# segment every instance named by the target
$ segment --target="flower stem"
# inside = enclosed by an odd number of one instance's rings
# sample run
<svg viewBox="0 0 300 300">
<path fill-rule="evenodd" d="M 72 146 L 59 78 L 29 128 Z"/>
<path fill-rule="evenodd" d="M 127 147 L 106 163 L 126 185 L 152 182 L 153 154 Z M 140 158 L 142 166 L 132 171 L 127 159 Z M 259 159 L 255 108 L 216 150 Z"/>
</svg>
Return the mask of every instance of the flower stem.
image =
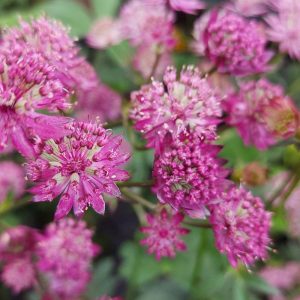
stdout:
<svg viewBox="0 0 300 300">
<path fill-rule="evenodd" d="M 147 81 L 150 81 L 153 76 L 154 76 L 156 71 L 159 64 L 160 59 L 161 57 L 161 55 L 158 49 L 156 52 L 155 60 L 152 67 L 149 77 L 148 77 Z"/>
<path fill-rule="evenodd" d="M 300 180 L 300 174 L 296 174 L 298 175 L 294 175 L 286 193 L 282 196 L 280 202 L 282 206 L 285 202 L 290 196 L 294 190 L 297 186 Z"/>
<path fill-rule="evenodd" d="M 133 192 L 129 189 L 125 187 L 121 187 L 123 188 L 120 188 L 121 193 L 125 196 L 126 199 L 131 200 L 144 206 L 151 210 L 154 210 L 156 207 L 156 205 L 148 201 L 139 195 Z"/>
<path fill-rule="evenodd" d="M 206 222 L 203 222 L 199 221 L 201 222 L 186 220 L 185 221 L 184 219 L 183 224 L 190 226 L 204 228 L 208 228 L 206 229 L 212 228 L 212 225 Z"/>
<path fill-rule="evenodd" d="M 120 182 L 116 184 L 120 187 L 151 187 L 153 185 L 153 181 L 151 180 L 147 180 L 149 181 L 139 182 Z"/>
</svg>

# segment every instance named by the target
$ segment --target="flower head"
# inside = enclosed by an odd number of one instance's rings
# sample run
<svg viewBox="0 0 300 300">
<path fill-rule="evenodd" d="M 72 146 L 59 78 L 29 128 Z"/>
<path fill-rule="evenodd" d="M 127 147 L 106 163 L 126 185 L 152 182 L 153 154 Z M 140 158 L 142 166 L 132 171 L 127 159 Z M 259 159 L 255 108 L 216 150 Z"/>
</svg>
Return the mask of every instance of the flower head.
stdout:
<svg viewBox="0 0 300 300">
<path fill-rule="evenodd" d="M 216 241 L 216 247 L 220 252 L 225 254 L 233 267 L 236 267 L 239 261 L 243 263 L 247 266 L 253 264 L 255 260 L 267 258 L 267 248 L 270 242 L 269 232 L 271 223 L 271 214 L 265 211 L 263 203 L 260 198 L 254 196 L 243 188 L 231 187 L 228 191 L 223 193 L 220 197 L 220 201 L 210 207 L 211 214 L 210 219 L 213 229 Z"/>
<path fill-rule="evenodd" d="M 49 112 L 64 110 L 70 107 L 68 100 L 68 93 L 60 79 L 61 75 L 57 68 L 49 64 L 40 53 L 29 47 L 25 47 L 15 44 L 8 50 L 3 48 L 0 54 L 0 75 L 2 79 L 0 83 L 0 127 L 1 131 L 0 142 L 0 151 L 6 147 L 10 137 L 13 144 L 24 156 L 34 157 L 35 153 L 30 139 L 36 135 L 45 138 L 52 136 L 56 137 L 62 134 L 61 129 L 61 125 L 67 123 L 65 118 L 47 116 L 37 112 L 39 110 L 45 110 Z"/>
<path fill-rule="evenodd" d="M 13 162 L 7 161 L 2 161 L 4 162 L 0 162 L 0 202 L 5 200 L 5 199 L 9 192 L 12 192 L 15 197 L 19 197 L 20 196 L 24 193 L 25 189 L 25 181 L 23 169 L 18 165 Z"/>
<path fill-rule="evenodd" d="M 73 122 L 66 126 L 68 132 L 64 137 L 55 140 L 51 139 L 46 141 L 37 160 L 28 164 L 28 179 L 38 182 L 37 186 L 33 187 L 31 191 L 34 195 L 34 201 L 51 201 L 58 196 L 61 195 L 55 216 L 57 218 L 65 217 L 73 207 L 75 215 L 82 215 L 90 204 L 98 213 L 103 214 L 105 209 L 105 203 L 101 194 L 105 193 L 116 197 L 121 194 L 115 183 L 118 181 L 124 181 L 128 179 L 128 173 L 120 168 L 129 158 L 129 155 L 122 145 L 124 140 L 119 136 L 113 136 L 111 132 L 107 130 L 95 123 Z"/>
<path fill-rule="evenodd" d="M 156 258 L 158 261 L 162 257 L 175 257 L 177 251 L 185 251 L 186 247 L 185 243 L 181 239 L 180 235 L 185 235 L 190 231 L 180 226 L 180 224 L 184 217 L 181 213 L 176 213 L 173 215 L 169 215 L 166 209 L 162 209 L 160 213 L 156 215 L 148 214 L 147 217 L 148 226 L 140 228 L 141 230 L 147 237 L 141 241 L 141 244 L 147 246 L 149 254 L 155 253 Z"/>
<path fill-rule="evenodd" d="M 195 31 L 197 43 L 201 45 L 194 47 L 204 50 L 205 54 L 218 69 L 219 72 L 242 76 L 265 71 L 267 68 L 267 64 L 273 53 L 266 50 L 266 45 L 267 41 L 264 32 L 257 22 L 253 20 L 248 20 L 239 15 L 225 9 L 220 11 L 213 10 L 211 13 L 204 15 L 204 19 L 200 18 L 196 23 L 195 27 Z"/>
<path fill-rule="evenodd" d="M 177 210 L 184 209 L 189 215 L 203 218 L 207 213 L 206 206 L 215 201 L 218 197 L 220 192 L 226 183 L 225 178 L 228 172 L 222 167 L 223 161 L 217 157 L 220 148 L 217 146 L 206 144 L 199 138 L 192 135 L 178 139 L 166 147 L 162 154 L 157 156 L 155 160 L 153 174 L 155 181 L 154 191 L 156 192 L 159 200 L 163 203 L 167 203 Z"/>
<path fill-rule="evenodd" d="M 131 117 L 135 123 L 135 129 L 143 133 L 148 142 L 148 147 L 152 147 L 159 150 L 164 142 L 165 137 L 169 134 L 175 139 L 180 133 L 189 131 L 195 132 L 200 136 L 204 136 L 207 138 L 215 138 L 215 133 L 216 125 L 219 121 L 218 119 L 221 115 L 220 100 L 216 98 L 206 78 L 202 77 L 198 69 L 190 66 L 181 71 L 179 78 L 177 80 L 176 71 L 173 67 L 169 67 L 165 72 L 163 82 L 154 81 L 149 85 L 145 85 L 138 91 L 133 92 L 131 96 L 133 107 L 131 113 Z"/>
<path fill-rule="evenodd" d="M 298 29 L 300 26 L 300 21 L 299 17 L 300 11 L 300 5 L 299 1 L 295 0 L 287 0 L 283 1 L 273 1 L 275 9 L 277 12 L 277 14 L 271 14 L 267 15 L 265 19 L 269 27 L 267 31 L 267 35 L 270 40 L 274 42 L 279 43 L 279 48 L 281 52 L 287 53 L 293 58 L 300 60 L 300 34 Z"/>
<path fill-rule="evenodd" d="M 175 42 L 173 35 L 174 14 L 163 5 L 148 5 L 145 1 L 137 0 L 131 0 L 122 7 L 120 14 L 120 21 L 122 25 L 122 33 L 134 46 L 155 44 L 167 48 L 174 48 Z"/>
<path fill-rule="evenodd" d="M 107 86 L 103 84 L 99 84 L 94 88 L 92 88 L 87 91 L 78 91 L 78 100 L 76 108 L 76 116 L 79 120 L 86 121 L 93 120 L 99 118 L 100 122 L 112 121 L 118 118 L 121 114 L 121 99 L 120 95 L 111 89 Z"/>
<path fill-rule="evenodd" d="M 68 218 L 63 219 L 56 223 L 51 223 L 46 229 L 37 246 L 38 264 L 39 271 L 45 276 L 48 281 L 50 291 L 63 299 L 70 299 L 70 297 L 75 297 L 81 294 L 85 288 L 90 278 L 90 268 L 93 257 L 97 254 L 98 248 L 92 241 L 92 231 L 88 229 L 83 221 L 76 221 Z"/>
<path fill-rule="evenodd" d="M 271 83 L 264 79 L 241 83 L 239 92 L 229 95 L 224 105 L 225 109 L 228 114 L 227 122 L 231 125 L 236 127 L 244 142 L 247 145 L 253 144 L 259 149 L 263 150 L 274 144 L 281 139 L 290 137 L 294 135 L 298 126 L 298 113 L 292 101 L 289 97 L 285 96 L 281 87 Z"/>
</svg>

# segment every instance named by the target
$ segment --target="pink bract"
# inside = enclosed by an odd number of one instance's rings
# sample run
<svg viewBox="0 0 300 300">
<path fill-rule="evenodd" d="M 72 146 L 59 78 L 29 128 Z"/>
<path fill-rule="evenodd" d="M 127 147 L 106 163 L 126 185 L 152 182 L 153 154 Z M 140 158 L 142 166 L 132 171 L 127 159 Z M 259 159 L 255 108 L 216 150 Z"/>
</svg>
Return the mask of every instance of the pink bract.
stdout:
<svg viewBox="0 0 300 300">
<path fill-rule="evenodd" d="M 251 265 L 258 259 L 266 259 L 268 254 L 267 250 L 271 241 L 269 234 L 271 223 L 271 214 L 265 210 L 261 199 L 252 195 L 250 192 L 241 187 L 233 187 L 219 197 L 219 203 L 217 202 L 209 208 L 211 214 L 210 219 L 213 229 L 216 241 L 216 246 L 219 251 L 227 256 L 230 263 L 233 267 L 237 267 L 239 261 L 247 266 Z"/>
<path fill-rule="evenodd" d="M 135 129 L 143 134 L 147 141 L 147 146 L 154 148 L 159 152 L 163 146 L 165 137 L 170 134 L 174 140 L 182 133 L 189 131 L 193 132 L 208 139 L 214 139 L 216 135 L 216 126 L 222 113 L 220 105 L 220 101 L 215 95 L 207 79 L 203 77 L 197 68 L 190 66 L 182 69 L 179 78 L 177 78 L 176 69 L 172 67 L 167 68 L 164 75 L 163 82 L 153 80 L 151 84 L 142 86 L 140 90 L 132 93 L 131 98 L 133 107 L 130 115 L 135 124 Z"/>
<path fill-rule="evenodd" d="M 206 5 L 203 1 L 199 0 L 145 0 L 150 4 L 155 5 L 159 5 L 166 4 L 170 6 L 170 8 L 176 11 L 181 11 L 190 14 L 197 14 L 195 13 L 199 10 L 205 9 Z"/>
<path fill-rule="evenodd" d="M 55 218 L 58 219 L 67 215 L 72 207 L 76 216 L 81 216 L 90 204 L 96 212 L 103 214 L 105 210 L 105 203 L 103 197 L 103 193 L 116 197 L 120 196 L 120 192 L 116 184 L 117 181 L 126 181 L 129 177 L 127 171 L 121 169 L 122 165 L 127 162 L 130 156 L 128 152 L 122 148 L 123 140 L 121 136 L 113 136 L 111 131 L 105 129 L 96 123 L 72 122 L 65 127 L 68 132 L 63 138 L 54 140 L 52 139 L 46 141 L 37 160 L 30 162 L 27 167 L 28 178 L 38 183 L 30 190 L 34 195 L 34 201 L 51 201 L 60 195 L 60 200 L 56 211 Z"/>
<path fill-rule="evenodd" d="M 156 259 L 159 260 L 163 257 L 175 257 L 177 251 L 185 251 L 186 247 L 185 243 L 181 239 L 181 235 L 186 235 L 190 231 L 180 226 L 184 217 L 181 213 L 176 213 L 173 215 L 168 213 L 166 209 L 162 209 L 160 213 L 155 215 L 149 214 L 148 213 L 147 218 L 148 226 L 142 227 L 141 230 L 147 237 L 141 241 L 141 244 L 147 246 L 149 254 L 155 254 Z"/>
<path fill-rule="evenodd" d="M 291 99 L 287 96 L 285 96 L 281 86 L 273 84 L 265 79 L 257 81 L 252 81 L 241 83 L 239 92 L 229 95 L 227 99 L 224 103 L 224 108 L 228 114 L 227 123 L 236 127 L 243 140 L 246 145 L 255 145 L 258 149 L 263 150 L 274 144 L 279 140 L 288 138 L 294 135 L 298 127 L 299 117 L 298 112 Z"/>
</svg>

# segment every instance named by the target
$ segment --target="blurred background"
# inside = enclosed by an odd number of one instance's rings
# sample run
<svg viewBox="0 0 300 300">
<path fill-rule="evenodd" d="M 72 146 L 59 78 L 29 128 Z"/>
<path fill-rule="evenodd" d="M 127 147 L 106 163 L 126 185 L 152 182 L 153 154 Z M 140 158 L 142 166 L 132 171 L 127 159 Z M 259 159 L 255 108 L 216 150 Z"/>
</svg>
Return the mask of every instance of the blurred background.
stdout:
<svg viewBox="0 0 300 300">
<path fill-rule="evenodd" d="M 103 252 L 94 265 L 93 278 L 87 293 L 88 297 L 94 298 L 103 294 L 123 296 L 127 299 L 148 300 L 182 300 L 186 299 L 211 300 L 248 300 L 269 299 L 277 292 L 276 288 L 266 283 L 257 273 L 266 265 L 262 262 L 250 270 L 245 268 L 235 269 L 231 268 L 226 258 L 215 249 L 212 233 L 205 229 L 193 229 L 186 239 L 188 251 L 178 254 L 174 260 L 164 259 L 158 262 L 139 245 L 138 221 L 135 213 L 130 205 L 110 199 L 110 211 L 103 216 L 99 216 L 91 210 L 87 211 L 86 221 L 95 231 L 94 241 L 102 246 Z M 105 16 L 115 16 L 124 1 L 114 0 L 0 0 L 0 28 L 17 25 L 19 16 L 26 19 L 44 14 L 60 20 L 70 27 L 71 34 L 77 38 L 83 54 L 95 68 L 102 81 L 116 91 L 125 96 L 138 87 L 141 79 L 137 77 L 131 67 L 133 50 L 126 41 L 102 51 L 89 48 L 84 40 L 94 21 Z M 267 182 L 273 175 L 292 168 L 300 156 L 296 148 L 287 144 L 282 144 L 263 152 L 251 147 L 245 147 L 234 129 L 226 129 L 221 136 L 221 141 L 225 146 L 222 151 L 222 156 L 228 160 L 228 167 L 233 169 L 233 177 L 237 182 L 245 174 L 245 170 L 255 170 L 250 174 L 249 187 L 258 195 L 264 197 L 274 189 L 274 182 L 269 185 L 261 184 Z M 272 236 L 274 241 L 273 248 L 276 252 L 270 251 L 269 265 L 280 266 L 289 261 L 300 262 L 300 251 L 299 234 L 292 232 L 288 214 L 284 207 L 280 207 L 273 218 Z M 53 219 L 56 203 L 40 203 L 13 210 L 8 209 L 9 199 L 0 205 L 0 219 L 11 225 L 24 224 L 37 228 L 43 228 Z M 298 62 L 292 61 L 286 56 L 278 57 L 278 67 L 268 75 L 273 82 L 282 84 L 289 95 L 296 101 L 300 101 L 300 66 Z M 197 16 L 178 13 L 177 23 L 178 31 L 178 44 L 173 55 L 173 63 L 178 67 L 200 61 L 188 49 L 187 45 L 191 37 L 192 28 Z M 133 176 L 132 180 L 140 181 L 149 179 L 151 175 L 153 152 L 149 150 L 135 153 L 128 167 Z M 1 284 L 0 291 L 0 300 L 16 299 L 36 300 L 36 296 L 30 293 L 15 296 Z M 14 159 L 20 163 L 24 162 L 21 158 L 10 154 L 1 156 L 0 160 Z M 295 284 L 293 293 L 300 292 L 300 281 Z M 148 199 L 154 199 L 154 195 L 146 190 L 145 195 Z M 124 133 L 122 128 L 115 127 L 114 131 Z M 294 206 L 300 216 L 300 204 Z M 211 6 L 218 1 L 205 1 Z M 250 169 L 254 162 L 259 167 Z"/>
</svg>

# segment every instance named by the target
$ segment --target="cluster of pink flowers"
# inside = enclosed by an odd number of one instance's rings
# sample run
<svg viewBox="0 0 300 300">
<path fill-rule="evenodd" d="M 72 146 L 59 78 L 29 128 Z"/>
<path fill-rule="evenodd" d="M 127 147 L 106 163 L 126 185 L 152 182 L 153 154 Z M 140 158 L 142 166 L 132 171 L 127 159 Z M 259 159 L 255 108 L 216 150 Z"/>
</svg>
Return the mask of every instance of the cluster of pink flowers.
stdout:
<svg viewBox="0 0 300 300">
<path fill-rule="evenodd" d="M 152 147 L 158 150 L 162 148 L 168 135 L 174 139 L 182 133 L 193 132 L 200 136 L 205 136 L 206 139 L 215 139 L 215 134 L 216 126 L 222 113 L 220 99 L 216 97 L 207 79 L 203 77 L 199 70 L 189 65 L 187 68 L 183 68 L 178 79 L 176 69 L 172 67 L 167 68 L 164 75 L 163 82 L 153 81 L 152 84 L 142 86 L 140 90 L 132 93 L 131 98 L 133 107 L 131 111 L 131 117 L 135 124 L 135 129 L 143 133 L 148 142 L 147 146 Z"/>
<path fill-rule="evenodd" d="M 286 97 L 280 85 L 275 85 L 265 79 L 257 81 L 250 81 L 241 83 L 239 91 L 228 96 L 224 104 L 225 109 L 228 114 L 227 123 L 236 127 L 243 140 L 246 145 L 254 145 L 259 149 L 263 150 L 274 144 L 279 140 L 288 138 L 295 135 L 299 122 L 299 114 L 292 101 L 287 95 Z"/>
<path fill-rule="evenodd" d="M 156 259 L 159 260 L 163 257 L 175 257 L 177 251 L 186 251 L 186 244 L 181 240 L 180 236 L 188 234 L 189 230 L 182 227 L 180 225 L 184 217 L 182 213 L 169 214 L 164 207 L 158 215 L 147 214 L 147 220 L 148 226 L 142 227 L 141 230 L 147 237 L 141 241 L 141 245 L 147 245 L 149 254 L 155 253 Z"/>
<path fill-rule="evenodd" d="M 217 11 L 217 9 L 207 13 L 196 22 L 194 34 L 196 40 L 195 47 L 201 55 L 205 55 L 215 66 L 220 73 L 229 73 L 238 76 L 240 76 L 263 72 L 267 70 L 267 64 L 273 54 L 266 49 L 267 40 L 264 31 L 256 21 L 247 19 L 227 9 Z"/>
<path fill-rule="evenodd" d="M 105 210 L 105 203 L 102 194 L 105 193 L 116 197 L 120 196 L 120 192 L 115 182 L 120 181 L 124 181 L 129 178 L 128 173 L 120 168 L 130 157 L 123 140 L 121 136 L 113 136 L 110 131 L 97 124 L 80 122 L 75 121 L 66 125 L 66 135 L 57 140 L 51 139 L 44 141 L 40 154 L 37 159 L 29 163 L 27 167 L 27 178 L 39 184 L 30 189 L 34 195 L 34 201 L 51 201 L 56 197 L 61 195 L 55 216 L 56 219 L 66 216 L 73 206 L 75 215 L 81 216 L 90 204 L 96 212 L 103 214 Z"/>
<path fill-rule="evenodd" d="M 11 288 L 16 293 L 32 287 L 42 285 L 41 281 L 47 285 L 42 287 L 44 292 L 55 299 L 77 299 L 85 289 L 90 279 L 90 268 L 92 259 L 99 251 L 99 247 L 92 243 L 92 231 L 88 229 L 83 221 L 76 221 L 72 219 L 64 219 L 56 223 L 50 223 L 44 232 L 39 232 L 29 227 L 21 226 L 8 229 L 0 236 L 0 259 L 4 264 L 1 277 L 4 283 Z"/>
</svg>

